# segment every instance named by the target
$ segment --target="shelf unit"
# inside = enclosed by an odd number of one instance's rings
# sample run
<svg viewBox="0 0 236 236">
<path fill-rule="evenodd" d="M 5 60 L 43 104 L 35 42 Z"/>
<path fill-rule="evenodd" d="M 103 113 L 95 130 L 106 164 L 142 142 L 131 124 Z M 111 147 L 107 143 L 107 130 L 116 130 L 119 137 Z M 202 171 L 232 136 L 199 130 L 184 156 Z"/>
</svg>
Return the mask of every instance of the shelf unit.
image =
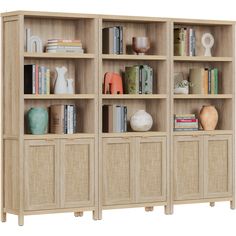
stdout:
<svg viewBox="0 0 236 236">
<path fill-rule="evenodd" d="M 2 221 L 6 221 L 6 213 L 18 215 L 18 225 L 23 225 L 25 215 L 64 212 L 74 212 L 76 216 L 82 216 L 84 211 L 93 211 L 93 219 L 102 219 L 102 210 L 135 207 L 144 207 L 148 211 L 152 211 L 154 206 L 165 206 L 165 214 L 172 214 L 174 205 L 178 204 L 208 202 L 231 201 L 231 208 L 235 208 L 234 157 L 235 123 L 234 111 L 235 99 L 234 80 L 235 66 L 234 43 L 234 22 L 138 17 L 37 12 L 20 11 L 2 14 L 3 34 L 3 120 L 2 197 Z M 68 103 L 77 105 L 79 109 L 79 119 L 78 132 L 74 134 L 54 134 L 34 135 L 27 133 L 26 112 L 32 107 L 42 106 L 46 108 L 53 104 L 66 104 Z M 75 87 L 75 95 L 41 95 L 23 94 L 24 76 L 24 64 L 35 63 L 48 66 L 53 72 L 56 66 L 66 66 L 68 70 L 68 77 L 74 79 Z M 122 75 L 126 66 L 136 65 L 147 64 L 154 69 L 153 94 L 103 94 L 103 81 L 105 72 L 115 72 Z M 219 67 L 221 81 L 219 94 L 190 94 L 184 95 L 174 94 L 174 72 L 183 72 L 186 77 L 191 67 Z M 219 121 L 215 131 L 173 131 L 173 114 L 178 113 L 199 113 L 201 106 L 206 104 L 214 104 L 219 113 Z M 85 54 L 69 53 L 27 53 L 24 47 L 24 29 L 30 27 L 32 34 L 37 35 L 46 43 L 49 38 L 81 39 Z M 123 133 L 102 133 L 102 108 L 103 104 L 114 104 L 127 105 L 128 111 L 128 131 Z M 197 56 L 173 56 L 173 29 L 177 26 L 193 26 L 196 30 Z M 102 28 L 107 27 L 121 25 L 126 28 L 125 41 L 127 54 L 118 55 L 112 54 L 103 54 L 102 45 Z M 132 132 L 129 121 L 133 113 L 143 108 L 153 116 L 153 126 L 149 132 Z M 149 36 L 152 46 L 146 55 L 134 55 L 131 45 L 133 36 Z M 204 57 L 200 39 L 203 32 L 210 32 L 216 37 L 212 57 Z M 51 79 L 51 91 L 55 82 Z"/>
</svg>

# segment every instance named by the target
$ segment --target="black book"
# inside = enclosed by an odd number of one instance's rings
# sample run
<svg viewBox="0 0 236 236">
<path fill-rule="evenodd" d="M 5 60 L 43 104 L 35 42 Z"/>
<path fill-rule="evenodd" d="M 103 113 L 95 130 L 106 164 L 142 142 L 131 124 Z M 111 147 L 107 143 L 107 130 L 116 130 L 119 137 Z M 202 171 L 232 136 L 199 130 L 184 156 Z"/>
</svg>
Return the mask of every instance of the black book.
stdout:
<svg viewBox="0 0 236 236">
<path fill-rule="evenodd" d="M 109 127 L 109 118 L 108 105 L 103 105 L 102 108 L 102 128 L 103 132 L 110 132 L 108 131 Z M 112 122 L 111 120 L 110 122 Z"/>
<path fill-rule="evenodd" d="M 34 64 L 30 64 L 28 65 L 24 65 L 24 94 L 35 94 L 34 87 L 35 89 L 35 83 L 34 85 L 35 78 L 34 80 L 35 76 L 35 66 Z"/>
</svg>

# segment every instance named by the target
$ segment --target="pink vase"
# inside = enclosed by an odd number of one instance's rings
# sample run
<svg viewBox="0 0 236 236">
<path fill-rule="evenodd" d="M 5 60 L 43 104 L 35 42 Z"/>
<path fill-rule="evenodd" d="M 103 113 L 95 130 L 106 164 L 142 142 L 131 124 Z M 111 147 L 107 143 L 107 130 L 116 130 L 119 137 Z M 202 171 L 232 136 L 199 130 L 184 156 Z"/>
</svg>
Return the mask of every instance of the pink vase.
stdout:
<svg viewBox="0 0 236 236">
<path fill-rule="evenodd" d="M 213 130 L 215 129 L 218 121 L 218 113 L 215 107 L 211 105 L 204 105 L 201 109 L 199 116 L 201 125 L 202 125 L 203 129 L 208 131 Z"/>
</svg>

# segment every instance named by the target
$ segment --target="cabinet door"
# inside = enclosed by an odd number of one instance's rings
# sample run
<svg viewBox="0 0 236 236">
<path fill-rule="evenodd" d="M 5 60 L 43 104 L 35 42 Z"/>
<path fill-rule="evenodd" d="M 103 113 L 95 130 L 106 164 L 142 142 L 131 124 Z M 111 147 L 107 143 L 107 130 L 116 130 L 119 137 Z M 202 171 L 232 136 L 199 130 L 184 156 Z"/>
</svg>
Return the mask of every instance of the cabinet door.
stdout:
<svg viewBox="0 0 236 236">
<path fill-rule="evenodd" d="M 71 207 L 92 206 L 94 202 L 94 139 L 76 139 L 74 140 L 66 139 L 61 141 L 61 197 L 61 201 L 62 207 L 68 208 Z"/>
<path fill-rule="evenodd" d="M 174 139 L 174 182 L 174 200 L 180 200 L 199 199 L 203 197 L 203 152 L 202 137 L 186 136 L 175 136 Z"/>
<path fill-rule="evenodd" d="M 204 166 L 205 172 L 204 170 L 205 175 L 204 182 L 204 194 L 206 198 L 215 197 L 226 197 L 232 195 L 232 135 L 216 135 L 214 136 L 204 136 Z"/>
<path fill-rule="evenodd" d="M 166 198 L 166 137 L 146 137 L 144 138 L 137 138 L 136 147 L 136 153 L 137 151 L 136 160 L 136 194 L 138 202 L 149 202 L 164 201 Z"/>
<path fill-rule="evenodd" d="M 57 144 L 55 140 L 31 140 L 25 142 L 24 172 L 25 200 L 25 210 L 32 210 L 53 209 L 59 207 L 59 162 L 57 152 Z"/>
<path fill-rule="evenodd" d="M 134 158 L 133 149 L 134 147 L 132 139 L 126 138 L 104 138 L 103 141 L 103 199 L 104 205 L 125 204 L 134 203 Z"/>
</svg>

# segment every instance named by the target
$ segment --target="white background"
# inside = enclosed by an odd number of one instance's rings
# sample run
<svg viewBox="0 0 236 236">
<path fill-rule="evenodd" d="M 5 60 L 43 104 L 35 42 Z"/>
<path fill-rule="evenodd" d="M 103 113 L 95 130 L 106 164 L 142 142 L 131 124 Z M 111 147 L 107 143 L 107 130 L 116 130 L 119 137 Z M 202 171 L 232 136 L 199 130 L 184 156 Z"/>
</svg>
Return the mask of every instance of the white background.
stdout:
<svg viewBox="0 0 236 236">
<path fill-rule="evenodd" d="M 101 235 L 105 236 L 140 235 L 145 235 L 149 236 L 156 235 L 174 235 L 189 236 L 212 235 L 216 236 L 220 235 L 231 236 L 236 236 L 236 211 L 230 210 L 229 203 L 217 203 L 215 208 L 208 207 L 208 204 L 200 204 L 175 206 L 174 210 L 174 214 L 169 216 L 165 215 L 163 207 L 155 207 L 154 212 L 145 212 L 143 208 L 118 210 L 103 211 L 103 220 L 99 221 L 93 221 L 91 212 L 86 212 L 82 218 L 75 218 L 72 213 L 56 214 L 25 217 L 25 224 L 22 228 L 17 225 L 17 217 L 12 215 L 7 215 L 7 223 L 0 223 L 0 236 L 11 235 L 37 236 L 48 235 Z M 0 0 L 0 12 L 19 10 L 57 11 L 66 12 L 87 13 L 131 15 L 147 16 L 191 18 L 202 19 L 215 19 L 236 20 L 236 8 L 233 1 L 226 0 L 222 1 L 197 0 L 193 1 L 189 0 L 132 0 L 46 0 Z"/>
</svg>

